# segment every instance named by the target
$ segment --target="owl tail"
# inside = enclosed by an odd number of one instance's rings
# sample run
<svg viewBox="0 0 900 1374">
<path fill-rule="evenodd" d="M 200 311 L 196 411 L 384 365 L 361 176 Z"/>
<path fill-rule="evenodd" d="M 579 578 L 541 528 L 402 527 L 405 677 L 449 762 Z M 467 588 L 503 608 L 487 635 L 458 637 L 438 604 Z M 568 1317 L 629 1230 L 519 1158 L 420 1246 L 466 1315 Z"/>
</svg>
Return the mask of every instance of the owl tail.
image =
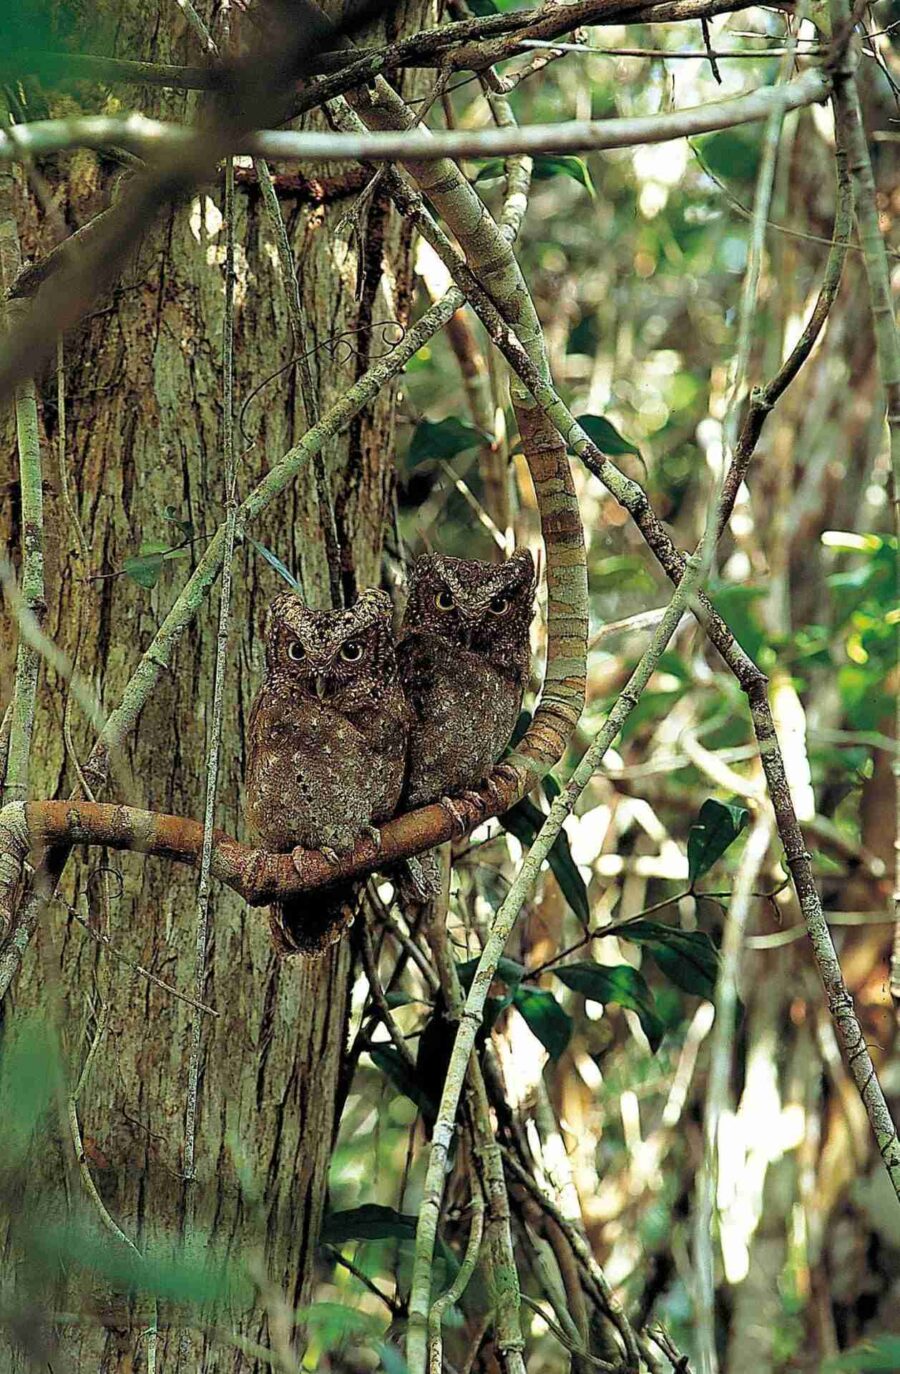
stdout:
<svg viewBox="0 0 900 1374">
<path fill-rule="evenodd" d="M 300 955 L 310 958 L 323 957 L 351 926 L 361 906 L 364 884 L 357 882 L 343 884 L 272 904 L 269 908 L 270 931 L 275 949 L 282 956 Z"/>
<path fill-rule="evenodd" d="M 438 850 L 429 850 L 406 859 L 392 872 L 391 876 L 396 888 L 397 897 L 402 909 L 406 910 L 411 906 L 419 906 L 436 900 L 441 893 L 442 881 L 440 858 Z"/>
</svg>

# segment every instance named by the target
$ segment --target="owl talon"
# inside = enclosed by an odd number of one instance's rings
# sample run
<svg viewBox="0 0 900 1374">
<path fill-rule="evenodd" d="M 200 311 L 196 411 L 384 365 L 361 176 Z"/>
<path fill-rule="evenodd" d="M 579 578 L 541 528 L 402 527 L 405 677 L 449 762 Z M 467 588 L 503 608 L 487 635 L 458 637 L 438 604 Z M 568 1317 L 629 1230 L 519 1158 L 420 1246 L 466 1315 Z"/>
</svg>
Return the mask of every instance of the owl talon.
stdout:
<svg viewBox="0 0 900 1374">
<path fill-rule="evenodd" d="M 341 860 L 337 851 L 332 846 L 320 846 L 320 851 L 331 866 L 335 867 L 339 866 Z"/>
<path fill-rule="evenodd" d="M 376 851 L 380 852 L 382 848 L 382 838 L 380 829 L 374 825 L 368 824 L 363 827 L 364 832 L 371 839 L 375 847 Z"/>
<path fill-rule="evenodd" d="M 454 828 L 454 838 L 461 838 L 467 834 L 470 827 L 467 813 L 454 799 L 448 796 L 442 796 L 438 803 L 448 815 Z"/>
</svg>

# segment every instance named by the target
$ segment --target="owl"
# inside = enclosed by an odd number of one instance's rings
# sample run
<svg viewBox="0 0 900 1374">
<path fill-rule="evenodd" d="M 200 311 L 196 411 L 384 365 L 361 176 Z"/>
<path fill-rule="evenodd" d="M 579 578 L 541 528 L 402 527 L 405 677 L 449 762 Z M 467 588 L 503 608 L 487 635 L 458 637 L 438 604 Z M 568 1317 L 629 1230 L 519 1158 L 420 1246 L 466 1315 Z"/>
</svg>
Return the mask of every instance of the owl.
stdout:
<svg viewBox="0 0 900 1374">
<path fill-rule="evenodd" d="M 520 710 L 529 667 L 529 629 L 534 610 L 535 568 L 530 552 L 519 551 L 501 565 L 431 553 L 418 559 L 412 568 L 407 605 L 397 645 L 400 676 L 413 714 L 404 807 L 414 808 L 475 787 L 499 759 L 510 738 Z"/>
<path fill-rule="evenodd" d="M 250 713 L 244 800 L 245 819 L 256 843 L 269 851 L 286 852 L 297 846 L 322 849 L 330 858 L 349 851 L 365 832 L 377 835 L 376 825 L 396 812 L 404 782 L 410 714 L 398 674 L 390 600 L 382 591 L 366 590 L 350 610 L 313 611 L 294 593 L 281 594 L 268 608 L 265 627 L 266 675 Z M 363 885 L 358 879 L 272 905 L 270 912 L 273 939 L 281 953 L 321 954 L 339 938 L 356 914 Z"/>
</svg>

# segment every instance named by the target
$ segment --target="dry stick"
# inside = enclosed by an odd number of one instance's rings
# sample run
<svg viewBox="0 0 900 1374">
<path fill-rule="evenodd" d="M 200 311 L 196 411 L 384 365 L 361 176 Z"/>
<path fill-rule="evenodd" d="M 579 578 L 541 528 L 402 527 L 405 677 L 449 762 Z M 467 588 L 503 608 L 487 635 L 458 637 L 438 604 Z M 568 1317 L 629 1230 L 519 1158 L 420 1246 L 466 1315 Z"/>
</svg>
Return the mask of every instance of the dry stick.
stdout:
<svg viewBox="0 0 900 1374">
<path fill-rule="evenodd" d="M 19 466 L 22 538 L 21 592 L 26 607 L 40 627 L 45 617 L 43 508 L 41 455 L 35 385 L 32 378 L 21 380 L 15 390 L 15 412 Z M 28 795 L 30 752 L 35 713 L 40 656 L 35 646 L 20 633 L 18 641 L 10 734 L 5 773 L 0 775 L 0 797 L 9 802 L 25 799 Z M 16 177 L 10 167 L 0 172 L 0 282 L 4 291 L 8 290 L 21 268 L 21 254 L 16 217 Z M 5 327 L 8 337 L 15 334 L 22 312 L 17 303 L 8 302 L 5 313 Z"/>
<path fill-rule="evenodd" d="M 61 335 L 57 342 L 57 457 L 61 499 L 74 533 L 83 570 L 87 571 L 90 550 L 71 493 L 68 473 L 66 415 L 65 358 L 64 340 Z"/>
<path fill-rule="evenodd" d="M 247 525 L 281 495 L 315 448 L 341 431 L 363 407 L 447 321 L 463 301 L 455 289 L 434 305 L 388 354 L 365 373 L 300 441 L 270 470 L 239 507 L 236 517 L 236 536 L 242 537 Z M 145 652 L 120 701 L 103 726 L 84 769 L 93 786 L 99 789 L 106 780 L 111 752 L 126 739 L 162 674 L 169 670 L 176 645 L 200 609 L 222 567 L 226 545 L 226 525 L 222 525 Z M 35 882 L 21 908 L 8 940 L 0 949 L 0 1000 L 4 995 L 34 932 L 40 912 L 42 884 Z M 96 804 L 93 816 L 104 814 L 111 847 L 142 848 L 141 836 L 152 841 L 155 819 L 152 815 Z M 5 929 L 4 915 L 11 920 L 14 884 L 8 867 L 23 833 L 27 853 L 29 821 L 24 810 L 9 808 L 13 821 L 5 813 L 3 830 L 13 847 L 5 854 L 0 843 L 0 931 Z M 197 823 L 162 817 L 162 851 L 181 862 L 196 863 L 202 847 L 201 830 Z M 246 859 L 255 852 L 238 845 L 225 856 L 225 868 L 237 890 L 252 894 L 247 887 Z M 66 803 L 48 803 L 51 808 L 58 805 L 56 843 L 68 846 L 64 817 L 69 813 L 74 824 L 68 834 L 85 834 L 75 810 Z M 66 854 L 47 856 L 39 872 L 50 877 L 51 889 L 64 865 Z M 301 881 L 288 856 L 282 856 L 281 879 Z M 221 871 L 218 841 L 213 854 L 212 873 L 230 881 Z M 438 839 L 451 838 L 448 818 L 441 808 L 431 808 L 442 813 L 445 831 Z M 323 857 L 322 884 L 328 883 L 327 864 Z M 35 843 L 40 843 L 40 825 L 32 833 Z M 266 900 L 280 890 L 277 879 Z M 51 841 L 50 831 L 44 831 L 44 839 Z"/>
<path fill-rule="evenodd" d="M 574 731 L 584 703 L 588 617 L 586 561 L 583 529 L 569 461 L 563 444 L 527 391 L 517 383 L 513 398 L 539 511 L 546 553 L 548 598 L 547 659 L 540 699 L 532 721 L 516 752 L 505 763 L 506 776 L 516 776 L 519 796 L 558 761 Z M 549 368 L 536 311 L 511 247 L 526 208 L 530 168 L 515 163 L 499 227 L 453 162 L 407 163 L 419 185 L 455 232 L 474 270 L 479 273 L 497 306 L 514 321 L 523 347 L 537 374 L 549 381 Z M 381 79 L 372 93 L 359 93 L 359 109 L 368 124 L 381 128 L 408 128 L 414 120 L 403 100 Z M 393 169 L 385 169 L 384 184 L 404 215 L 411 211 L 402 200 L 405 183 Z M 360 120 L 342 100 L 331 105 L 340 128 L 360 128 Z"/>
<path fill-rule="evenodd" d="M 826 322 L 840 286 L 852 225 L 853 208 L 851 179 L 847 167 L 846 151 L 838 128 L 835 147 L 836 207 L 831 241 L 821 286 L 810 318 L 792 350 L 773 378 L 763 386 L 752 390 L 746 414 L 725 481 L 726 500 L 722 512 L 722 529 L 727 523 L 740 487 L 744 479 L 766 420 L 780 397 L 795 378 L 808 357 Z"/>
<path fill-rule="evenodd" d="M 415 1323 L 427 1322 L 432 1264 L 445 1178 L 459 1099 L 475 1038 L 482 1024 L 485 1001 L 498 963 L 520 911 L 536 885 L 542 865 L 565 821 L 640 697 L 702 576 L 703 566 L 703 541 L 687 564 L 660 626 L 598 734 L 553 802 L 548 815 L 498 911 L 486 941 L 465 1004 L 445 1080 L 431 1146 L 417 1228 L 414 1266 L 409 1305 L 411 1334 Z M 619 1328 L 625 1346 L 628 1370 L 638 1371 L 639 1354 L 630 1326 L 624 1322 Z M 419 1374 L 420 1366 L 413 1362 L 407 1351 L 411 1374 Z"/>
<path fill-rule="evenodd" d="M 812 865 L 796 815 L 767 694 L 767 678 L 751 660 L 702 591 L 693 607 L 712 644 L 716 647 L 746 695 L 779 832 L 825 992 L 828 1009 L 838 1029 L 850 1074 L 864 1103 L 877 1144 L 894 1187 L 900 1198 L 900 1143 L 843 977 L 815 884 Z M 415 214 L 420 231 L 438 252 L 485 325 L 490 336 L 574 451 L 632 516 L 655 558 L 671 581 L 678 585 L 687 564 L 657 517 L 640 485 L 622 474 L 591 441 L 554 390 L 537 371 L 496 308 L 414 193 L 388 179 L 392 196 L 408 205 L 407 213 Z M 726 488 L 721 509 L 725 508 Z"/>
<path fill-rule="evenodd" d="M 472 1217 L 463 1260 L 451 1286 L 433 1303 L 429 1317 L 428 1347 L 428 1374 L 442 1374 L 443 1364 L 441 1325 L 445 1312 L 461 1298 L 474 1272 L 480 1254 L 484 1229 L 484 1201 L 480 1186 L 475 1175 L 471 1204 Z"/>
<path fill-rule="evenodd" d="M 847 149 L 859 237 L 867 279 L 879 370 L 886 403 L 890 443 L 891 464 L 888 488 L 893 511 L 893 533 L 900 534 L 900 365 L 900 345 L 893 305 L 893 296 L 884 240 L 880 231 L 875 183 L 862 116 L 853 53 L 848 48 L 834 73 L 836 125 L 842 129 Z M 900 1010 L 900 769 L 895 761 L 895 862 L 895 929 L 891 961 L 890 988 L 896 1011 Z M 846 26 L 849 16 L 848 0 L 831 0 L 832 29 L 838 33 Z M 898 725 L 900 729 L 900 702 L 898 698 Z"/>
<path fill-rule="evenodd" d="M 472 1058 L 466 1079 L 467 1121 L 480 1180 L 480 1187 L 487 1204 L 487 1224 L 485 1232 L 485 1256 L 490 1278 L 496 1343 L 502 1366 L 509 1374 L 525 1374 L 520 1316 L 520 1297 L 515 1252 L 512 1238 L 510 1208 L 501 1155 L 495 1139 L 484 1073 L 477 1056 Z M 426 933 L 450 1019 L 458 1024 L 461 1017 L 464 1000 L 457 967 L 449 941 L 446 922 L 449 893 L 449 868 L 444 864 L 441 898 L 431 906 Z M 407 1360 L 413 1370 L 425 1368 L 427 1335 L 429 1374 L 434 1360 L 434 1334 L 440 1335 L 440 1317 L 436 1321 L 433 1307 L 426 1326 L 410 1312 Z"/>
<path fill-rule="evenodd" d="M 697 1202 L 693 1219 L 695 1287 L 694 1302 L 696 1347 L 701 1374 L 716 1374 L 718 1367 L 715 1339 L 714 1227 L 719 1131 L 728 1100 L 734 1033 L 738 1003 L 738 967 L 746 918 L 753 898 L 756 879 L 765 858 L 772 835 L 772 824 L 768 812 L 763 812 L 756 820 L 751 830 L 739 864 L 722 944 L 720 968 L 716 983 L 715 1002 L 716 1012 L 713 1030 L 709 1077 L 704 1112 L 704 1160 L 698 1175 L 696 1188 Z"/>
<path fill-rule="evenodd" d="M 305 343 L 308 333 L 303 320 L 303 311 L 296 268 L 280 207 L 268 165 L 261 159 L 256 159 L 254 165 L 256 169 L 264 206 L 275 238 L 297 363 L 306 428 L 310 428 L 321 418 L 308 350 Z M 338 607 L 343 604 L 341 577 L 341 551 L 330 484 L 323 450 L 319 449 L 312 457 L 313 475 L 327 562 L 331 606 Z"/>
<path fill-rule="evenodd" d="M 724 429 L 726 451 L 731 455 L 729 478 L 733 478 L 738 467 L 735 459 L 738 403 L 749 369 L 766 233 L 784 119 L 781 111 L 775 110 L 767 121 L 763 136 L 763 149 L 756 181 L 747 265 L 742 288 L 738 316 L 738 333 L 729 403 Z M 694 1242 L 698 1356 L 702 1374 L 717 1374 L 714 1313 L 715 1295 L 714 1251 L 712 1230 L 715 1198 L 712 1180 L 712 1157 L 707 1154 L 708 1172 L 701 1170 L 698 1184 L 699 1204 L 693 1226 Z M 722 506 L 718 518 L 717 537 L 726 524 L 737 490 L 735 485 L 729 504 L 729 489 L 725 481 Z M 783 81 L 789 73 L 791 60 L 789 56 L 780 63 L 779 79 Z M 711 1113 L 707 1108 L 706 1123 L 711 1121 Z M 725 1001 L 727 990 L 718 994 Z M 751 455 L 755 444 L 755 437 L 749 449 Z"/>
<path fill-rule="evenodd" d="M 207 973 L 210 886 L 215 808 L 218 785 L 224 713 L 224 689 L 230 627 L 232 581 L 237 509 L 234 420 L 234 297 L 235 283 L 234 168 L 229 157 L 225 169 L 224 224 L 226 250 L 224 284 L 222 392 L 223 418 L 222 443 L 226 516 L 216 649 L 202 849 L 197 900 L 197 921 L 195 955 L 195 997 L 202 1002 Z M 196 1013 L 192 1020 L 185 1125 L 183 1176 L 187 1187 L 185 1194 L 185 1222 L 190 1223 L 193 1210 L 193 1192 L 190 1185 L 195 1175 L 196 1122 L 199 1087 L 202 1029 L 202 1017 Z"/>
<path fill-rule="evenodd" d="M 783 87 L 763 87 L 738 96 L 661 115 L 528 126 L 523 128 L 470 131 L 348 134 L 313 131 L 287 131 L 264 129 L 233 134 L 224 152 L 278 160 L 300 159 L 348 161 L 399 162 L 571 152 L 631 147 L 638 144 L 665 142 L 765 120 L 776 106 L 785 112 L 825 101 L 832 87 L 828 75 L 813 69 Z M 0 131 L 0 161 L 14 161 L 84 147 L 102 151 L 119 146 L 142 157 L 190 155 L 197 147 L 197 135 L 182 126 L 132 114 L 128 116 L 87 116 L 17 125 L 15 138 Z"/>
<path fill-rule="evenodd" d="M 470 19 L 426 29 L 378 48 L 321 52 L 310 60 L 309 71 L 333 73 L 338 84 L 324 92 L 314 81 L 307 82 L 292 111 L 293 117 L 381 72 L 404 67 L 435 67 L 435 54 L 453 55 L 454 46 L 529 28 L 532 24 L 553 20 L 559 34 L 587 24 L 606 24 L 683 21 L 749 8 L 755 0 L 680 0 L 676 3 L 633 4 L 628 0 L 594 0 L 566 7 L 562 15 L 556 3 L 537 8 Z M 23 48 L 14 52 L 15 78 L 38 71 L 54 78 L 93 79 L 107 83 L 132 83 L 183 90 L 220 90 L 223 78 L 215 66 L 196 67 L 117 58 L 94 54 Z M 568 9 L 576 11 L 577 17 L 567 21 Z"/>
<path fill-rule="evenodd" d="M 512 396 L 539 509 L 546 553 L 549 610 L 547 660 L 539 703 L 527 733 L 507 765 L 522 792 L 559 759 L 576 727 L 584 704 L 588 618 L 586 556 L 583 529 L 568 456 L 554 429 L 526 388 L 515 380 Z M 526 159 L 515 159 L 509 165 L 507 190 L 500 225 L 496 224 L 458 168 L 451 162 L 412 164 L 409 169 L 458 236 L 471 263 L 482 275 L 507 316 L 516 322 L 519 335 L 534 367 L 549 380 L 549 364 L 538 317 L 512 249 L 527 206 L 531 167 Z M 509 1207 L 501 1163 L 490 1135 L 490 1119 L 483 1077 L 473 1070 L 470 1088 L 478 1149 L 489 1206 L 488 1251 L 493 1270 L 498 1348 L 509 1370 L 523 1369 L 518 1277 L 509 1226 Z M 414 1374 L 425 1367 L 431 1255 L 423 1259 L 416 1254 L 406 1356 Z M 415 121 L 404 101 L 381 79 L 372 93 L 360 92 L 359 105 L 369 125 L 412 131 Z M 342 127 L 360 125 L 345 102 L 334 102 Z M 508 104 L 497 97 L 496 114 L 505 125 L 513 124 Z M 391 168 L 384 173 L 388 191 L 400 180 Z"/>
<path fill-rule="evenodd" d="M 436 58 L 449 67 L 479 71 L 522 51 L 521 39 L 553 38 L 587 25 L 689 21 L 750 7 L 752 0 L 672 0 L 668 3 L 642 5 L 620 0 L 579 0 L 567 5 L 552 3 L 538 9 L 494 14 L 443 25 L 408 36 L 380 50 L 360 52 L 340 70 L 308 83 L 291 110 L 295 116 L 388 72 L 407 66 L 434 67 Z M 497 44 L 484 42 L 500 34 Z"/>
</svg>

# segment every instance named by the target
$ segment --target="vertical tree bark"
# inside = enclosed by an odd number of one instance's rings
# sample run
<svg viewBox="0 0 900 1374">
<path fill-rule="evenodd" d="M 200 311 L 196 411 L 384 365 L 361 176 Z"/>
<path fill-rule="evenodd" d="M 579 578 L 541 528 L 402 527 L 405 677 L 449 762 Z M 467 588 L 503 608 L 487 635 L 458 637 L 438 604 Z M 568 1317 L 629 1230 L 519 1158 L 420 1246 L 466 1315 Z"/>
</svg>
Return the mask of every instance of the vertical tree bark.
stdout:
<svg viewBox="0 0 900 1374">
<path fill-rule="evenodd" d="M 225 509 L 221 450 L 222 184 L 149 226 L 113 294 L 66 344 L 68 482 L 91 552 L 85 568 L 63 500 L 55 453 L 55 377 L 42 380 L 48 614 L 45 627 L 111 709 Z M 102 900 L 104 863 L 93 852 L 72 856 L 60 888 L 1 1012 L 4 1020 L 58 1005 L 69 1092 L 95 1036 L 102 1036 L 77 1108 L 89 1166 L 105 1206 L 138 1248 L 178 1235 L 186 1205 L 181 1177 L 192 1008 L 133 971 L 138 964 L 187 993 L 193 992 L 196 875 L 133 855 L 110 855 L 108 926 Z M 247 1245 L 265 1244 L 267 1276 L 292 1306 L 307 1300 L 335 1124 L 335 1097 L 345 1036 L 351 952 L 346 940 L 321 962 L 276 961 L 263 915 L 216 887 L 211 904 L 211 941 L 204 997 L 221 1015 L 204 1017 L 193 1209 L 196 1226 L 213 1246 L 247 1256 Z M 363 260 L 335 239 L 335 225 L 353 204 L 360 180 L 342 169 L 321 169 L 323 199 L 283 192 L 281 203 L 298 270 L 322 409 L 390 345 L 378 321 L 407 320 L 411 290 L 410 235 L 379 197 L 367 202 L 360 224 Z M 302 413 L 292 369 L 278 372 L 294 351 L 274 244 L 253 179 L 241 175 L 237 192 L 236 395 L 244 432 L 238 434 L 240 496 L 299 436 Z M 114 770 L 106 795 L 151 808 L 202 816 L 218 600 L 215 593 L 179 646 L 175 667 L 151 699 Z M 378 583 L 383 532 L 391 509 L 394 388 L 387 388 L 328 452 L 346 587 Z M 237 549 L 217 824 L 239 834 L 246 717 L 263 665 L 261 622 L 265 603 L 285 585 L 272 568 L 248 546 Z M 311 471 L 249 533 L 302 575 L 310 599 L 327 604 L 327 569 Z M 60 1368 L 113 1371 L 147 1368 L 146 1314 L 95 1302 L 95 1320 L 64 1329 Z M 42 667 L 31 774 L 32 796 L 67 796 L 80 780 L 62 728 L 67 685 Z M 200 47 L 177 7 L 132 0 L 117 29 L 116 55 L 196 64 Z M 77 154 L 46 169 L 69 227 L 78 227 L 107 204 L 118 168 L 92 154 Z M 174 1329 L 160 1331 L 157 1370 L 219 1371 L 246 1367 L 235 1350 Z M 166 564 L 152 591 L 121 575 L 122 563 L 148 539 L 180 541 L 166 510 L 193 525 L 196 543 Z M 23 1210 L 72 1175 L 72 1141 L 63 1131 L 36 1158 Z M 114 94 L 150 114 L 183 119 L 190 97 L 128 88 Z M 22 196 L 23 248 L 34 257 L 50 247 L 36 203 Z M 13 681 L 15 630 L 7 618 L 0 634 L 0 716 Z M 18 563 L 20 499 L 14 482 L 0 524 L 9 555 Z M 267 1340 L 264 1304 L 232 1314 L 234 1327 L 255 1340 Z M 89 752 L 92 734 L 72 702 L 70 738 L 79 761 Z M 71 917 L 72 908 L 91 921 L 130 963 L 112 957 Z M 422 25 L 428 8 L 422 4 L 392 14 L 397 29 Z M 16 1372 L 27 1362 L 0 1341 L 0 1365 Z M 3 1267 L 20 1259 L 2 1220 Z M 239 1173 L 251 1179 L 258 1206 L 243 1193 Z M 352 348 L 327 345 L 346 329 Z"/>
</svg>

